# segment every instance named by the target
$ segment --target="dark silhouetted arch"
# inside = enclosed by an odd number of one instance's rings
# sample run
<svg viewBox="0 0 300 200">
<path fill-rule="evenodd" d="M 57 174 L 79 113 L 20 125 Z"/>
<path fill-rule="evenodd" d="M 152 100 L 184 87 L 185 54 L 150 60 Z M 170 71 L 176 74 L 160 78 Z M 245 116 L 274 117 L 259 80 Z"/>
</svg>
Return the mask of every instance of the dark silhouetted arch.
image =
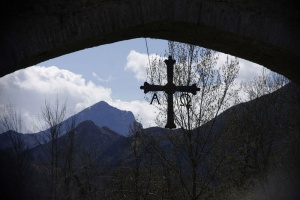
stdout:
<svg viewBox="0 0 300 200">
<path fill-rule="evenodd" d="M 64 54 L 91 47 L 129 39 L 143 37 L 147 37 L 172 40 L 194 44 L 240 57 L 262 65 L 272 70 L 282 74 L 298 83 L 300 71 L 298 66 L 300 62 L 300 49 L 299 10 L 294 1 L 278 0 L 251 0 L 247 1 L 241 0 L 115 0 L 59 0 L 55 1 L 43 0 L 12 0 L 8 1 L 4 0 L 1 4 L 1 21 L 0 42 L 1 46 L 0 55 L 0 77 L 15 71 Z"/>
</svg>

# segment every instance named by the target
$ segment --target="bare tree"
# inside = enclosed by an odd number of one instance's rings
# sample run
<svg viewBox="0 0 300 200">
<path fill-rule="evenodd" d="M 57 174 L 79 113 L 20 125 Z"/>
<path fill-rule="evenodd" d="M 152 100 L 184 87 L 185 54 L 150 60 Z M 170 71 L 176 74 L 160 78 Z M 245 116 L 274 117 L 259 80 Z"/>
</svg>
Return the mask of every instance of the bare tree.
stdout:
<svg viewBox="0 0 300 200">
<path fill-rule="evenodd" d="M 77 121 L 75 116 L 73 116 L 69 122 L 71 122 L 64 125 L 68 128 L 67 129 L 65 140 L 61 142 L 63 146 L 60 150 L 61 152 L 61 156 L 59 161 L 60 175 L 60 181 L 63 188 L 62 189 L 62 195 L 64 199 L 68 200 L 75 199 L 72 197 L 76 196 L 76 190 L 73 186 L 74 179 L 75 175 L 77 172 L 78 165 L 76 162 L 76 156 L 77 150 L 76 143 L 77 139 L 75 131 Z"/>
<path fill-rule="evenodd" d="M 16 191 L 15 195 L 20 199 L 24 197 L 25 193 L 25 187 L 27 179 L 30 173 L 30 166 L 28 156 L 23 152 L 28 149 L 28 147 L 26 142 L 21 131 L 23 130 L 22 121 L 22 117 L 21 113 L 17 110 L 13 104 L 8 104 L 0 108 L 0 125 L 3 129 L 2 131 L 7 133 L 2 133 L 5 135 L 8 148 L 7 154 L 6 155 L 6 159 L 5 163 L 10 163 L 7 173 L 10 171 L 12 172 L 11 177 L 14 186 L 13 186 Z"/>
<path fill-rule="evenodd" d="M 67 199 L 71 199 L 71 181 L 75 166 L 75 135 L 74 131 L 76 124 L 76 119 L 72 118 L 70 123 L 65 122 L 66 118 L 66 110 L 67 112 L 66 101 L 62 105 L 57 97 L 54 104 L 46 100 L 41 112 L 42 114 L 41 118 L 43 124 L 41 133 L 36 135 L 36 140 L 42 149 L 44 153 L 43 157 L 46 157 L 49 163 L 49 169 L 47 164 L 43 166 L 46 167 L 46 177 L 49 178 L 49 190 L 48 199 L 56 199 L 62 197 Z M 65 133 L 68 137 L 64 140 L 59 138 Z"/>
<path fill-rule="evenodd" d="M 17 132 L 21 132 L 22 130 L 22 117 L 20 112 L 16 110 L 15 106 L 12 104 L 10 103 L 6 105 L 0 107 L 1 111 L 0 116 L 0 120 L 1 126 L 3 130 L 1 132 L 12 130 Z"/>
<path fill-rule="evenodd" d="M 163 140 L 169 142 L 169 148 L 162 149 L 160 143 L 153 142 L 165 166 L 172 170 L 181 186 L 182 198 L 195 200 L 213 194 L 208 191 L 212 189 L 213 183 L 216 183 L 221 164 L 225 157 L 216 149 L 221 136 L 218 132 L 216 118 L 220 113 L 228 108 L 237 93 L 232 88 L 239 69 L 239 63 L 237 59 L 227 60 L 221 67 L 217 66 L 218 55 L 215 51 L 191 45 L 169 42 L 169 51 L 167 54 L 171 55 L 176 61 L 174 72 L 174 84 L 188 86 L 194 83 L 201 89 L 196 95 L 192 97 L 192 104 L 181 106 L 183 103 L 181 98 L 187 95 L 180 93 L 175 93 L 174 108 L 175 122 L 181 129 L 176 132 L 168 132 Z M 148 78 L 152 84 L 158 84 L 162 85 L 166 84 L 166 76 L 165 66 L 163 66 L 163 59 L 153 61 L 151 66 L 148 71 Z M 157 117 L 157 124 L 162 126 L 166 121 L 166 94 L 159 94 L 160 100 L 162 104 L 157 106 L 160 112 Z"/>
<path fill-rule="evenodd" d="M 20 155 L 23 151 L 27 149 L 27 146 L 22 136 L 21 132 L 23 127 L 22 124 L 22 118 L 21 113 L 17 110 L 16 109 L 14 105 L 10 104 L 7 105 L 2 107 L 0 107 L 1 110 L 0 115 L 0 123 L 3 129 L 2 133 L 3 132 L 8 131 L 12 131 L 11 133 L 7 134 L 6 133 L 7 140 L 15 155 Z"/>
<path fill-rule="evenodd" d="M 130 142 L 130 148 L 131 150 L 129 156 L 130 163 L 132 163 L 132 167 L 129 169 L 130 175 L 129 181 L 130 185 L 128 189 L 130 195 L 130 199 L 145 199 L 143 200 L 150 199 L 157 197 L 153 188 L 154 170 L 153 162 L 154 158 L 154 154 L 149 147 L 148 142 L 147 136 L 145 134 L 144 130 L 140 127 L 139 123 L 133 123 L 130 128 L 130 133 L 128 139 L 129 144 Z"/>
<path fill-rule="evenodd" d="M 249 190 L 249 188 L 260 186 L 266 198 L 274 199 L 268 193 L 266 187 L 270 185 L 268 176 L 277 164 L 272 161 L 280 151 L 284 138 L 288 135 L 287 126 L 289 118 L 285 116 L 287 94 L 281 88 L 290 81 L 281 75 L 272 72 L 263 68 L 259 75 L 249 82 L 242 83 L 241 88 L 243 101 L 247 101 L 247 103 L 243 103 L 234 108 L 231 114 L 231 118 L 224 132 L 228 137 L 228 146 L 227 150 L 231 148 L 231 161 L 235 176 L 232 181 L 241 189 Z"/>
</svg>

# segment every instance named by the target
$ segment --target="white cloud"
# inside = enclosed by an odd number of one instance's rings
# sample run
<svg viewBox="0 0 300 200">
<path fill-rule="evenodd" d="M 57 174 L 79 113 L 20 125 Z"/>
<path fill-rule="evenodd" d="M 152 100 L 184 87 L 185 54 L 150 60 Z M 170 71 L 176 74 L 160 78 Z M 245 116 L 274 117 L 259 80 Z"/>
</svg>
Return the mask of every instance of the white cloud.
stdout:
<svg viewBox="0 0 300 200">
<path fill-rule="evenodd" d="M 247 81 L 251 80 L 261 72 L 262 68 L 264 68 L 264 67 L 255 63 L 242 59 L 240 59 L 240 67 L 239 80 L 243 81 Z"/>
<path fill-rule="evenodd" d="M 242 82 L 246 82 L 251 80 L 259 74 L 264 67 L 260 65 L 249 61 L 244 59 L 238 58 L 239 60 L 239 64 L 240 68 L 239 70 L 239 74 L 235 82 L 236 82 L 236 85 L 233 86 L 234 91 L 235 90 L 239 90 L 238 94 L 241 101 L 245 101 L 247 98 L 246 99 L 247 94 L 242 90 L 240 90 L 240 83 Z M 228 54 L 220 53 L 219 54 L 218 66 L 221 66 L 226 61 L 227 57 L 227 55 L 229 59 L 233 59 L 235 57 Z"/>
<path fill-rule="evenodd" d="M 92 74 L 98 81 L 103 82 L 108 82 L 113 80 L 114 78 L 113 79 L 112 75 L 109 75 L 106 79 L 100 78 L 94 71 Z"/>
<path fill-rule="evenodd" d="M 237 78 L 236 82 L 239 83 L 244 81 L 248 81 L 250 80 L 260 72 L 263 67 L 263 66 L 257 64 L 243 59 L 239 58 L 239 64 L 240 66 L 239 75 Z M 228 54 L 220 53 L 219 54 L 218 66 L 221 66 L 226 61 L 227 57 L 227 55 L 229 59 L 233 59 L 235 57 Z"/>
<path fill-rule="evenodd" d="M 148 60 L 147 54 L 142 54 L 133 50 L 132 50 L 127 57 L 127 62 L 125 68 L 125 70 L 130 70 L 135 73 L 135 76 L 137 80 L 146 80 L 147 76 L 146 71 Z"/>
<path fill-rule="evenodd" d="M 13 73 L 1 78 L 0 81 L 0 105 L 11 103 L 17 106 L 15 107 L 23 113 L 24 120 L 24 124 L 34 124 L 37 120 L 46 99 L 53 102 L 57 96 L 62 101 L 67 101 L 68 116 L 72 115 L 102 100 L 120 109 L 125 110 L 132 111 L 135 116 L 139 116 L 145 127 L 149 127 L 146 125 L 153 125 L 154 112 L 150 111 L 153 108 L 145 102 L 139 101 L 126 102 L 119 100 L 114 101 L 112 98 L 112 93 L 111 89 L 96 84 L 91 81 L 86 81 L 82 75 L 76 74 L 67 70 L 61 69 L 54 66 L 48 67 L 33 66 Z M 27 126 L 25 131 L 32 130 L 32 126 Z"/>
<path fill-rule="evenodd" d="M 149 64 L 148 58 L 147 54 L 143 54 L 136 51 L 132 50 L 127 57 L 127 62 L 125 68 L 125 70 L 130 70 L 135 73 L 135 76 L 137 80 L 146 81 L 147 77 L 146 69 Z M 251 79 L 259 73 L 263 67 L 263 66 L 257 64 L 243 59 L 239 58 L 240 67 L 239 74 L 237 81 L 239 83 L 242 81 L 247 81 Z M 219 53 L 219 59 L 217 65 L 217 66 L 221 66 L 226 60 L 228 55 L 229 59 L 231 59 L 235 57 L 228 54 L 220 53 Z M 150 57 L 150 61 L 155 58 L 159 58 L 159 56 L 151 53 Z"/>
<path fill-rule="evenodd" d="M 140 53 L 132 49 L 127 57 L 127 62 L 125 66 L 125 70 L 131 70 L 134 74 L 135 72 L 135 77 L 137 80 L 144 81 L 147 79 L 147 74 L 146 70 L 149 65 L 148 55 Z M 150 62 L 155 58 L 159 58 L 159 56 L 155 54 L 150 54 L 149 56 Z"/>
</svg>

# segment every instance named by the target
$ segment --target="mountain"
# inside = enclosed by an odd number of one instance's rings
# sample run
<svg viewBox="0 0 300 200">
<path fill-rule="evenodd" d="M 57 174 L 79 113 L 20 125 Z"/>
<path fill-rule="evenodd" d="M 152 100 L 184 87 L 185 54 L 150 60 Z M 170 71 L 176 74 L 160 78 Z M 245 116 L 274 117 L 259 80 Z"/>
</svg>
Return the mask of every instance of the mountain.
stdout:
<svg viewBox="0 0 300 200">
<path fill-rule="evenodd" d="M 75 122 L 75 124 L 78 124 L 84 121 L 88 120 L 92 121 L 96 125 L 100 127 L 104 126 L 124 136 L 128 136 L 129 135 L 130 127 L 135 122 L 135 117 L 131 111 L 128 111 L 120 110 L 116 108 L 111 106 L 107 103 L 103 101 L 101 101 L 89 107 L 70 117 L 64 121 L 62 123 L 62 128 L 61 135 L 62 135 L 68 131 L 68 127 Z M 44 134 L 41 132 L 45 132 L 46 131 L 43 131 L 36 134 Z"/>
<path fill-rule="evenodd" d="M 22 133 L 18 133 L 14 131 L 9 130 L 11 131 L 8 131 L 1 134 L 0 135 L 0 149 L 2 149 L 9 148 L 11 145 L 11 139 L 17 137 L 22 137 L 21 134 Z"/>
<path fill-rule="evenodd" d="M 130 124 L 136 123 L 135 118 L 132 112 L 128 111 L 120 110 L 116 108 L 111 106 L 107 102 L 101 101 L 85 109 L 71 117 L 62 122 L 62 130 L 60 136 L 64 135 L 67 131 L 70 124 L 72 124 L 73 119 L 77 125 L 87 120 L 92 121 L 96 125 L 100 127 L 105 127 L 124 136 L 128 136 L 130 129 Z M 32 134 L 23 134 L 19 133 L 21 138 L 23 138 L 28 148 L 32 148 L 36 146 L 38 141 L 42 144 L 50 140 L 46 136 L 49 130 L 45 130 Z M 9 131 L 0 135 L 0 149 L 7 148 L 8 146 L 6 137 L 13 132 Z M 44 140 L 45 142 L 40 142 Z M 140 126 L 142 125 L 138 123 Z"/>
<path fill-rule="evenodd" d="M 71 150 L 76 156 L 76 160 L 83 159 L 84 157 L 88 157 L 94 154 L 98 155 L 101 153 L 114 142 L 120 138 L 125 138 L 125 137 L 115 132 L 107 127 L 100 127 L 90 120 L 86 120 L 78 124 L 74 131 L 75 132 L 69 132 L 60 137 L 57 141 L 58 147 L 58 152 L 65 157 L 65 153 Z M 27 151 L 30 155 L 32 163 L 33 162 L 45 163 L 49 154 L 49 150 L 51 146 L 51 142 L 43 144 L 33 148 Z"/>
<path fill-rule="evenodd" d="M 99 155 L 97 159 L 97 163 L 103 168 L 112 169 L 116 167 L 125 166 L 127 167 L 135 165 L 134 157 L 133 148 L 132 150 L 134 139 L 132 135 L 128 137 L 121 137 L 114 142 Z M 148 137 L 152 137 L 156 139 L 160 138 L 161 146 L 163 148 L 170 148 L 170 142 L 166 140 L 165 134 L 169 133 L 174 134 L 182 134 L 182 129 L 171 130 L 159 127 L 151 127 L 142 130 L 144 136 L 138 136 L 140 140 L 144 140 L 136 142 L 138 146 L 143 142 L 142 149 L 137 146 L 140 162 L 144 164 L 148 156 L 144 156 L 146 152 L 150 151 L 144 146 L 148 146 L 150 141 Z M 145 137 L 146 135 L 147 139 Z"/>
<path fill-rule="evenodd" d="M 274 117 L 279 114 L 278 119 L 282 124 L 284 126 L 288 126 L 287 123 L 298 123 L 300 115 L 298 114 L 300 102 L 300 87 L 296 84 L 291 82 L 277 90 L 272 93 L 261 96 L 253 100 L 241 103 L 231 107 L 226 110 L 220 114 L 216 117 L 214 123 L 213 132 L 219 132 L 223 129 L 230 123 L 241 123 L 241 119 L 250 115 L 254 116 L 259 114 L 260 112 L 266 115 L 270 116 L 269 121 L 261 121 L 256 117 L 252 118 L 253 122 L 260 123 L 266 123 L 271 127 L 274 122 L 272 117 L 276 118 Z M 229 122 L 233 117 L 234 114 L 237 121 L 233 122 Z M 213 121 L 209 121 L 206 125 L 209 125 Z"/>
<path fill-rule="evenodd" d="M 10 130 L 0 134 L 0 149 L 4 149 L 11 148 L 13 144 L 19 146 L 19 148 L 26 149 L 32 146 L 34 146 L 36 142 L 35 143 L 34 135 L 30 134 L 26 134 L 20 133 Z"/>
<path fill-rule="evenodd" d="M 131 145 L 133 140 L 132 137 L 122 137 L 120 138 L 114 142 L 106 149 L 100 154 L 99 154 L 97 158 L 97 162 L 103 169 L 103 167 L 110 168 L 114 168 L 119 166 L 124 163 L 126 163 L 131 152 Z"/>
<path fill-rule="evenodd" d="M 128 111 L 120 110 L 116 108 L 111 106 L 107 103 L 103 101 L 101 101 L 83 110 L 77 114 L 75 116 L 76 122 L 80 123 L 81 122 L 86 120 L 90 120 L 94 122 L 97 126 L 101 127 L 105 126 L 114 131 L 124 136 L 128 136 L 130 129 L 130 125 L 134 123 L 135 122 L 135 118 L 132 112 Z M 70 118 L 65 121 L 71 121 L 71 119 Z"/>
</svg>

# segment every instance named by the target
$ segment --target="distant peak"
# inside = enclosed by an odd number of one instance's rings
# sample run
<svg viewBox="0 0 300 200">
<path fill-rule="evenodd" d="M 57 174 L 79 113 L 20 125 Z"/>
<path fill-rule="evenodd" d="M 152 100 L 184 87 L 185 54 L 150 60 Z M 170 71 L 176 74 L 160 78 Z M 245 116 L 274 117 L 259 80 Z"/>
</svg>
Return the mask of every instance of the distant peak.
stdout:
<svg viewBox="0 0 300 200">
<path fill-rule="evenodd" d="M 78 124 L 78 126 L 89 125 L 95 125 L 93 121 L 91 120 L 86 120 Z"/>
<path fill-rule="evenodd" d="M 101 101 L 95 104 L 104 105 L 110 105 L 108 103 L 104 101 Z"/>
<path fill-rule="evenodd" d="M 90 107 L 111 107 L 108 103 L 104 101 L 99 101 L 101 102 L 96 103 Z"/>
<path fill-rule="evenodd" d="M 97 108 L 100 107 L 98 108 L 103 107 L 111 107 L 108 103 L 104 101 L 99 101 L 101 102 L 98 102 L 86 108 L 87 109 Z"/>
</svg>

